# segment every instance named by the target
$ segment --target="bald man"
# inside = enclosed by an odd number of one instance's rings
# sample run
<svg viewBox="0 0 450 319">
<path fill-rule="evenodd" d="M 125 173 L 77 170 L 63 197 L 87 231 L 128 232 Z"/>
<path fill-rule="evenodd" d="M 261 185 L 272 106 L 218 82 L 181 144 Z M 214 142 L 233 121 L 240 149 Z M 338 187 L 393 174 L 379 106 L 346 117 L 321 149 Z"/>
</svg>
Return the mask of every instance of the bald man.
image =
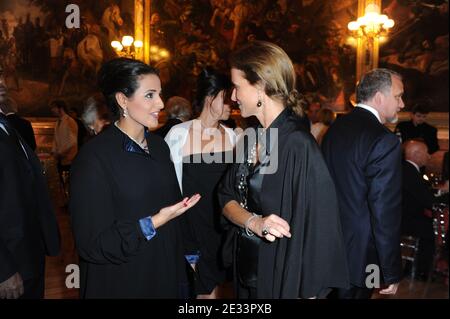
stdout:
<svg viewBox="0 0 450 319">
<path fill-rule="evenodd" d="M 416 279 L 425 280 L 430 268 L 434 251 L 434 239 L 432 223 L 432 219 L 424 214 L 425 209 L 431 209 L 434 199 L 431 187 L 427 183 L 424 179 L 420 169 L 426 165 L 430 158 L 426 144 L 420 141 L 408 140 L 403 146 L 405 160 L 403 164 L 403 181 L 402 192 L 403 196 L 402 205 L 402 235 L 409 235 L 420 238 L 417 267 L 417 275 Z"/>
</svg>

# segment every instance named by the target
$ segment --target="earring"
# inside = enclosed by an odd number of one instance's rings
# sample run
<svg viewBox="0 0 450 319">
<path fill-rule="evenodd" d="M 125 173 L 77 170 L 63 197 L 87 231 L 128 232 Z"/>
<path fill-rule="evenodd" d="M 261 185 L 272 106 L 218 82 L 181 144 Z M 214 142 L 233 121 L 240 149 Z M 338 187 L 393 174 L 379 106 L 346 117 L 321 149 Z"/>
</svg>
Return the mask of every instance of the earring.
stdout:
<svg viewBox="0 0 450 319">
<path fill-rule="evenodd" d="M 124 108 L 123 111 L 123 116 L 125 119 L 128 115 L 128 112 L 126 108 Z"/>
<path fill-rule="evenodd" d="M 258 89 L 258 100 L 257 104 L 256 104 L 258 108 L 262 106 L 262 103 L 260 95 L 260 91 Z"/>
</svg>

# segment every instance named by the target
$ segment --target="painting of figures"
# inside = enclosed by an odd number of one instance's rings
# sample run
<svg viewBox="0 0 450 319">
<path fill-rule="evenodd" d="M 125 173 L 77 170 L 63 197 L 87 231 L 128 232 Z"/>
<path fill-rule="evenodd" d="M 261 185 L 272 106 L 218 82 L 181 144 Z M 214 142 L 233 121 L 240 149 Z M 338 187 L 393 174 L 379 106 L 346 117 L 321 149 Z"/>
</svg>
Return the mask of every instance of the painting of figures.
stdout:
<svg viewBox="0 0 450 319">
<path fill-rule="evenodd" d="M 51 0 L 3 0 L 0 4 L 0 62 L 3 66 L 11 96 L 21 108 L 21 113 L 28 116 L 49 116 L 48 103 L 54 98 L 64 98 L 71 107 L 79 108 L 85 98 L 96 90 L 96 74 L 102 63 L 118 55 L 111 46 L 111 41 L 120 40 L 125 35 L 134 35 L 134 10 L 137 3 L 150 5 L 149 16 L 138 23 L 150 25 L 150 64 L 159 67 L 165 98 L 176 95 L 192 99 L 195 80 L 203 66 L 211 65 L 228 72 L 228 58 L 232 50 L 249 41 L 264 40 L 274 42 L 284 48 L 294 62 L 298 89 L 310 101 L 318 101 L 324 106 L 337 111 L 344 111 L 350 109 L 356 81 L 356 46 L 349 39 L 348 23 L 357 18 L 358 0 L 327 1 L 319 0 L 162 0 L 143 1 L 127 0 L 73 0 L 69 1 Z M 448 2 L 443 0 L 382 0 L 381 11 L 395 21 L 395 25 L 380 44 L 379 66 L 393 68 L 404 75 L 406 86 L 405 100 L 409 106 L 421 98 L 429 98 L 432 111 L 448 112 Z M 65 20 L 68 14 L 65 10 L 70 3 L 80 6 L 80 28 L 67 28 Z"/>
<path fill-rule="evenodd" d="M 19 106 L 21 114 L 28 116 L 47 116 L 51 114 L 47 104 L 53 99 L 64 98 L 71 107 L 80 108 L 83 100 L 95 90 L 96 74 L 103 62 L 117 56 L 109 43 L 114 39 L 118 39 L 125 34 L 133 34 L 134 30 L 133 15 L 134 1 L 90 1 L 30 0 L 6 0 L 0 2 L 0 63 L 2 63 L 11 97 Z M 70 4 L 77 4 L 80 9 L 80 28 L 67 28 L 66 23 L 67 14 L 66 7 Z"/>
</svg>

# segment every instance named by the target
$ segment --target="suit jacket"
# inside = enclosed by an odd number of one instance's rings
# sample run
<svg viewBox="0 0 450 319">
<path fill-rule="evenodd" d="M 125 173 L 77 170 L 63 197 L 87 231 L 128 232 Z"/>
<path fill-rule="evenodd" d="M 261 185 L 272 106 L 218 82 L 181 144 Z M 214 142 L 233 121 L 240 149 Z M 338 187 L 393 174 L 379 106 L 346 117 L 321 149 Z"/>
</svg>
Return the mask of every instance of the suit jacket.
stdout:
<svg viewBox="0 0 450 319">
<path fill-rule="evenodd" d="M 0 127 L 0 282 L 4 281 L 17 272 L 26 280 L 43 274 L 45 262 L 45 255 L 53 256 L 59 254 L 60 244 L 59 232 L 53 208 L 49 198 L 46 180 L 39 160 L 31 148 L 20 138 L 27 156 L 22 148 L 14 143 L 12 139 Z"/>
<path fill-rule="evenodd" d="M 76 121 L 78 129 L 77 136 L 77 141 L 78 149 L 87 141 L 88 131 L 87 131 L 85 126 L 81 120 L 77 118 L 74 118 L 75 122 Z"/>
<path fill-rule="evenodd" d="M 35 136 L 31 123 L 27 120 L 14 113 L 12 113 L 7 115 L 7 118 L 10 124 L 12 125 L 25 141 L 28 145 L 34 152 L 36 149 L 36 143 Z"/>
<path fill-rule="evenodd" d="M 424 209 L 431 209 L 434 199 L 431 189 L 429 187 L 422 177 L 422 174 L 410 163 L 405 161 L 403 164 L 403 186 L 402 191 L 403 195 L 402 208 L 402 233 L 406 235 L 411 235 L 423 238 L 433 239 L 432 219 L 424 215 Z"/>
<path fill-rule="evenodd" d="M 400 132 L 402 137 L 402 141 L 404 142 L 410 139 L 420 138 L 424 140 L 428 148 L 429 153 L 432 154 L 438 150 L 439 150 L 439 147 L 437 135 L 437 129 L 429 124 L 425 123 L 415 126 L 412 121 L 406 121 L 398 124 L 395 130 Z"/>
<path fill-rule="evenodd" d="M 368 264 L 378 264 L 382 274 L 382 279 L 387 284 L 399 282 L 401 278 L 400 234 L 401 226 L 401 150 L 398 138 L 379 122 L 375 115 L 361 107 L 357 107 L 348 114 L 338 118 L 328 131 L 323 140 L 322 148 L 328 167 L 336 185 L 338 195 L 340 214 L 350 273 L 351 284 L 365 288 L 366 268 Z"/>
<path fill-rule="evenodd" d="M 174 118 L 175 119 L 168 119 L 166 123 L 162 126 L 153 132 L 156 134 L 163 138 L 164 138 L 171 129 L 174 126 L 178 124 L 182 123 L 182 121 L 178 119 Z"/>
</svg>

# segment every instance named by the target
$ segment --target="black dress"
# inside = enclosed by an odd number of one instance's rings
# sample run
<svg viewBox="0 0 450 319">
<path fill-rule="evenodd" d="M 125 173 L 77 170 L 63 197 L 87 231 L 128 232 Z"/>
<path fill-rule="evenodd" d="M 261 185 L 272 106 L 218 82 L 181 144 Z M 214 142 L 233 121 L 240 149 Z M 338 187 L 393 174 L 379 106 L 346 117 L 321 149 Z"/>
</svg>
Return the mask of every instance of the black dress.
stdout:
<svg viewBox="0 0 450 319">
<path fill-rule="evenodd" d="M 181 196 L 169 150 L 163 139 L 153 134 L 147 136 L 149 155 L 113 125 L 84 145 L 72 166 L 71 177 L 71 195 L 69 207 L 71 212 L 73 232 L 80 257 L 80 290 L 82 298 L 180 298 L 180 290 L 186 282 L 185 266 L 178 217 L 172 220 L 156 230 L 156 235 L 147 242 L 139 226 L 139 219 L 158 213 L 160 209 L 174 204 L 181 200 Z"/>
<path fill-rule="evenodd" d="M 262 239 L 256 235 L 247 234 L 244 229 L 239 229 L 239 235 L 237 243 L 236 270 L 238 281 L 239 279 L 237 293 L 239 299 L 253 299 L 257 297 L 258 256 L 259 246 Z M 247 177 L 247 206 L 249 211 L 256 214 L 261 214 L 261 189 L 264 176 L 261 172 L 261 164 L 257 163 L 256 165 L 249 168 L 249 174 Z"/>
<path fill-rule="evenodd" d="M 215 286 L 226 281 L 226 270 L 223 266 L 220 251 L 222 243 L 223 234 L 220 224 L 221 210 L 218 202 L 217 193 L 217 185 L 227 169 L 229 165 L 226 160 L 228 157 L 232 156 L 232 151 L 227 152 L 213 153 L 209 155 L 221 160 L 212 162 L 204 159 L 205 155 L 197 154 L 186 156 L 183 160 L 183 192 L 185 196 L 191 196 L 197 193 L 202 195 L 201 201 L 187 212 L 183 217 L 183 228 L 185 248 L 186 254 L 196 254 L 199 252 L 200 258 L 196 266 L 196 270 L 197 278 L 195 286 L 195 294 L 210 294 Z"/>
<path fill-rule="evenodd" d="M 311 134 L 305 131 L 299 120 L 289 109 L 285 109 L 272 123 L 261 141 L 269 155 L 267 169 L 264 166 L 264 177 L 261 182 L 259 197 L 260 211 L 255 213 L 265 216 L 276 214 L 289 223 L 292 237 L 279 239 L 274 242 L 261 240 L 258 246 L 256 292 L 256 298 L 296 298 L 323 297 L 329 292 L 331 287 L 348 287 L 348 271 L 338 211 L 338 204 L 334 185 L 317 144 Z M 220 184 L 219 193 L 219 200 L 222 208 L 231 200 L 243 204 L 242 183 L 249 174 L 246 160 L 249 156 L 244 152 L 244 162 L 238 157 L 238 162 L 230 167 Z M 246 139 L 241 137 L 239 143 L 245 143 Z M 236 248 L 234 254 L 234 265 L 236 262 Z M 241 149 L 238 143 L 236 150 Z M 263 166 L 266 161 L 262 160 Z"/>
</svg>

